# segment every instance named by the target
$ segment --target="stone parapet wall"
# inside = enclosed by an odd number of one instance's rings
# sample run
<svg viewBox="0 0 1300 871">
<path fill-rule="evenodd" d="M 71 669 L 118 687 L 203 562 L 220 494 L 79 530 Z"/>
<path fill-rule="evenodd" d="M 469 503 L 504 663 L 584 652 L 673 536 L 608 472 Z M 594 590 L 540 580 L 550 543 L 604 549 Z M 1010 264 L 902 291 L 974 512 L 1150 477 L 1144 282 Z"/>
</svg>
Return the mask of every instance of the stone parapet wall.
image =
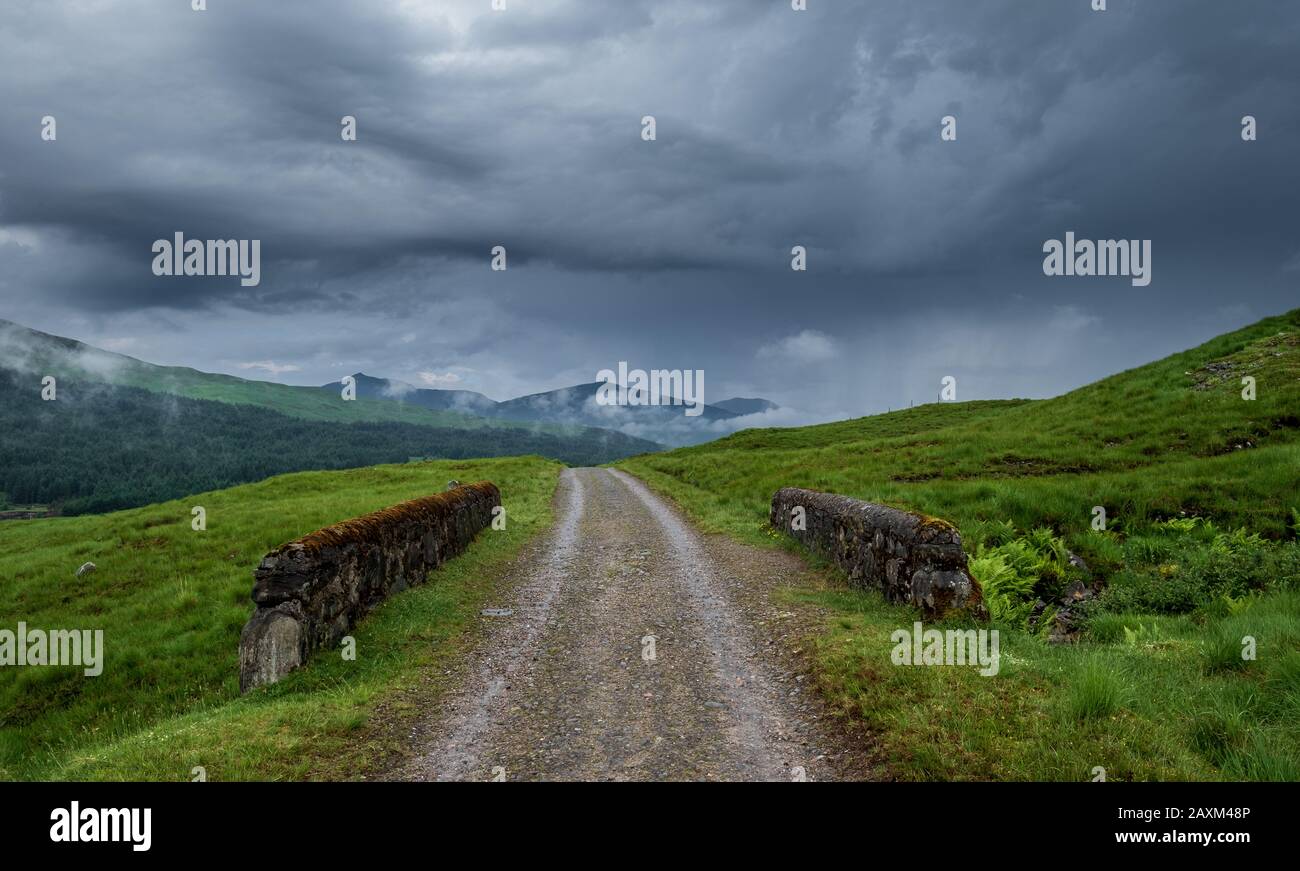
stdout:
<svg viewBox="0 0 1300 871">
<path fill-rule="evenodd" d="M 785 487 L 772 496 L 770 524 L 843 568 L 853 585 L 881 590 L 889 600 L 916 605 L 935 617 L 961 608 L 982 617 L 984 610 L 980 586 L 969 573 L 960 535 L 955 527 L 942 520 L 829 493 Z"/>
<path fill-rule="evenodd" d="M 257 608 L 240 635 L 240 691 L 276 681 L 305 662 L 315 649 L 334 647 L 362 617 L 389 596 L 425 581 L 427 573 L 465 550 L 479 532 L 491 524 L 495 507 L 501 505 L 499 488 L 488 482 L 457 486 L 447 492 L 410 501 L 321 529 L 268 553 L 257 567 L 252 597 Z"/>
</svg>

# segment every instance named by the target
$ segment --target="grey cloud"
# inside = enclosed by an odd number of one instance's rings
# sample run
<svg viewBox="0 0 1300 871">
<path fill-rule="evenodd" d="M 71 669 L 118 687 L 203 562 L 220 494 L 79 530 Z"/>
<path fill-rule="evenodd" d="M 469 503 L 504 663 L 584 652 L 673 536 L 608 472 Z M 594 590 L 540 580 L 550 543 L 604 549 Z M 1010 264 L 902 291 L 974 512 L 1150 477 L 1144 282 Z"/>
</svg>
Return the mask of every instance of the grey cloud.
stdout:
<svg viewBox="0 0 1300 871">
<path fill-rule="evenodd" d="M 1065 331 L 1056 313 L 1067 305 L 1101 319 L 1070 339 L 1101 363 L 1016 374 L 1016 360 L 985 367 L 986 391 L 1049 393 L 1142 359 L 1157 345 L 1144 325 L 1158 322 L 1164 345 L 1206 335 L 1205 318 L 1239 298 L 1258 316 L 1295 305 L 1297 165 L 1300 10 L 1285 0 L 1112 2 L 1107 13 L 1091 13 L 1086 3 L 950 0 L 898 3 L 822 3 L 796 14 L 785 3 L 534 0 L 493 14 L 484 0 L 432 4 L 225 0 L 204 13 L 146 2 L 94 4 L 8 2 L 0 31 L 0 314 L 88 337 L 133 331 L 170 362 L 233 367 L 242 359 L 301 365 L 306 384 L 360 368 L 397 378 L 465 365 L 480 382 L 461 385 L 501 398 L 585 381 L 610 361 L 636 356 L 644 364 L 711 369 L 712 390 L 769 396 L 813 418 L 922 399 L 950 343 L 1015 340 L 1006 323 Z M 1138 296 L 1125 286 L 1045 281 L 1039 246 L 1071 228 L 1087 236 L 1154 239 L 1157 281 Z M 221 279 L 156 279 L 148 272 L 150 242 L 178 230 L 197 238 L 263 238 L 263 285 L 252 289 Z M 889 347 L 904 360 L 866 389 L 848 364 L 812 372 L 756 364 L 755 350 L 806 330 L 831 336 L 841 361 Z M 791 245 L 809 247 L 810 272 L 789 273 Z M 1239 117 L 1260 117 L 1261 141 L 1241 143 Z M 511 271 L 490 273 L 487 251 L 506 244 Z M 939 142 L 940 117 L 958 115 L 958 143 Z M 357 116 L 360 142 L 339 141 L 339 118 Z M 59 142 L 40 142 L 39 118 L 58 116 Z M 659 142 L 639 141 L 643 114 L 659 119 Z M 431 336 L 412 347 L 391 340 L 414 326 Z"/>
</svg>

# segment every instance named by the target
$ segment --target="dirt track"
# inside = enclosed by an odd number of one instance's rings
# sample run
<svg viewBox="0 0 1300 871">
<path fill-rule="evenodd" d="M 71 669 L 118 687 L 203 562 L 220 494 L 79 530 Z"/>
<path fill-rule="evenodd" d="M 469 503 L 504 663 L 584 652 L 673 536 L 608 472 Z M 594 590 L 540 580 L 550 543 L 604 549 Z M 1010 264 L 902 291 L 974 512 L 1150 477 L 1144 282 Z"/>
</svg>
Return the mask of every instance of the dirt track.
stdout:
<svg viewBox="0 0 1300 871">
<path fill-rule="evenodd" d="M 565 470 L 556 497 L 556 524 L 513 565 L 512 600 L 494 604 L 513 613 L 482 618 L 492 624 L 435 713 L 412 736 L 415 754 L 402 776 L 417 780 L 800 780 L 831 780 L 857 765 L 822 723 L 820 705 L 810 695 L 790 650 L 800 633 L 798 616 L 771 603 L 767 594 L 777 585 L 793 583 L 804 565 L 790 554 L 749 548 L 715 537 L 701 536 L 638 481 L 616 470 Z"/>
</svg>

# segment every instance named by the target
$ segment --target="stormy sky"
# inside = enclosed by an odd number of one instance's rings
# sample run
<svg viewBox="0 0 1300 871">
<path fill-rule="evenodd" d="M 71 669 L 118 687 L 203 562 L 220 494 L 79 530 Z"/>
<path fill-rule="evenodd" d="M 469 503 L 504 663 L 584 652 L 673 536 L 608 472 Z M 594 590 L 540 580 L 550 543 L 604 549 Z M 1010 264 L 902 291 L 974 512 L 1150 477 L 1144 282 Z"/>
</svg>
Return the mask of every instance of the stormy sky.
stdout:
<svg viewBox="0 0 1300 871">
<path fill-rule="evenodd" d="M 209 0 L 201 13 L 187 0 L 6 0 L 0 10 L 0 317 L 156 362 L 299 384 L 321 384 L 358 370 L 426 386 L 474 389 L 498 399 L 580 383 L 615 365 L 705 370 L 707 400 L 762 395 L 786 407 L 773 424 L 850 417 L 933 400 L 945 375 L 956 377 L 960 399 L 1051 396 L 1300 304 L 1300 5 L 1291 0 L 1110 0 L 1102 13 L 1085 0 L 812 0 L 799 12 L 786 0 L 513 0 L 494 12 L 490 0 Z M 154 277 L 150 245 L 179 231 L 194 239 L 261 239 L 261 284 L 243 288 L 237 278 Z M 1151 239 L 1153 281 L 1044 276 L 1042 245 L 1071 231 L 1086 239 Z M 807 272 L 790 270 L 792 246 L 808 248 Z M 490 250 L 505 245 L 509 269 L 491 271 Z M 1242 116 L 1256 116 L 1258 141 L 1242 141 Z M 357 141 L 342 141 L 340 118 L 357 118 Z M 941 118 L 957 118 L 957 140 L 941 141 Z M 641 138 L 644 115 L 656 118 L 656 141 Z M 56 118 L 57 139 L 42 139 L 43 117 Z"/>
</svg>

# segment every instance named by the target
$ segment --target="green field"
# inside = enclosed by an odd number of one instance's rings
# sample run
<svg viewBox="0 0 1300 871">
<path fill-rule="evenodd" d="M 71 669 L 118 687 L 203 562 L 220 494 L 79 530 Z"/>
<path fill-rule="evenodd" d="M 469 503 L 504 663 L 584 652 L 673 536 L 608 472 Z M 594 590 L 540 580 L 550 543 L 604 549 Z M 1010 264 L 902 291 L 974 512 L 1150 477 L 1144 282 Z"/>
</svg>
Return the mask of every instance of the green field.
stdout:
<svg viewBox="0 0 1300 871">
<path fill-rule="evenodd" d="M 561 466 L 538 457 L 476 461 L 433 461 L 336 472 L 297 473 L 171 502 L 98 516 L 0 523 L 0 628 L 83 628 L 104 630 L 105 661 L 102 675 L 88 679 L 77 668 L 0 668 L 0 779 L 124 779 L 189 780 L 194 766 L 203 766 L 210 780 L 355 777 L 381 763 L 401 727 L 423 709 L 438 688 L 429 676 L 443 674 L 438 664 L 459 655 L 496 587 L 499 571 L 527 540 L 550 523 L 550 501 Z M 387 601 L 355 630 L 358 658 L 351 663 L 322 652 L 307 666 L 268 690 L 239 697 L 237 651 L 240 630 L 251 613 L 252 570 L 267 550 L 320 527 L 441 489 L 451 479 L 495 481 L 501 489 L 508 519 L 506 531 L 484 531 L 467 553 L 438 569 L 426 584 Z M 208 530 L 192 531 L 190 508 L 205 506 Z M 77 578 L 76 568 L 90 560 L 98 570 Z"/>
<path fill-rule="evenodd" d="M 957 523 L 1002 635 L 1003 671 L 994 679 L 957 668 L 901 668 L 891 665 L 889 634 L 917 617 L 869 592 L 790 590 L 789 596 L 826 606 L 833 614 L 816 644 L 819 684 L 846 721 L 869 732 L 884 776 L 906 779 L 995 778 L 1087 780 L 1101 766 L 1109 779 L 1300 779 L 1300 394 L 1300 311 L 1294 311 L 1051 400 L 938 404 L 857 420 L 799 429 L 747 431 L 707 445 L 633 458 L 619 464 L 674 500 L 701 526 L 765 546 L 792 546 L 766 523 L 771 495 L 781 486 L 809 487 L 925 512 Z M 1076 612 L 1084 627 L 1077 643 L 1055 646 L 1046 639 L 1058 597 L 1075 580 L 1105 588 Z M 1242 660 L 1243 636 L 1257 639 L 1257 659 Z M 1106 531 L 1091 529 L 1095 505 L 1106 509 Z M 1257 399 L 1242 399 L 1244 376 L 1255 378 Z M 1068 564 L 1070 551 L 1085 559 L 1089 575 Z M 1040 597 L 1049 607 L 1036 622 L 1029 618 Z"/>
</svg>

